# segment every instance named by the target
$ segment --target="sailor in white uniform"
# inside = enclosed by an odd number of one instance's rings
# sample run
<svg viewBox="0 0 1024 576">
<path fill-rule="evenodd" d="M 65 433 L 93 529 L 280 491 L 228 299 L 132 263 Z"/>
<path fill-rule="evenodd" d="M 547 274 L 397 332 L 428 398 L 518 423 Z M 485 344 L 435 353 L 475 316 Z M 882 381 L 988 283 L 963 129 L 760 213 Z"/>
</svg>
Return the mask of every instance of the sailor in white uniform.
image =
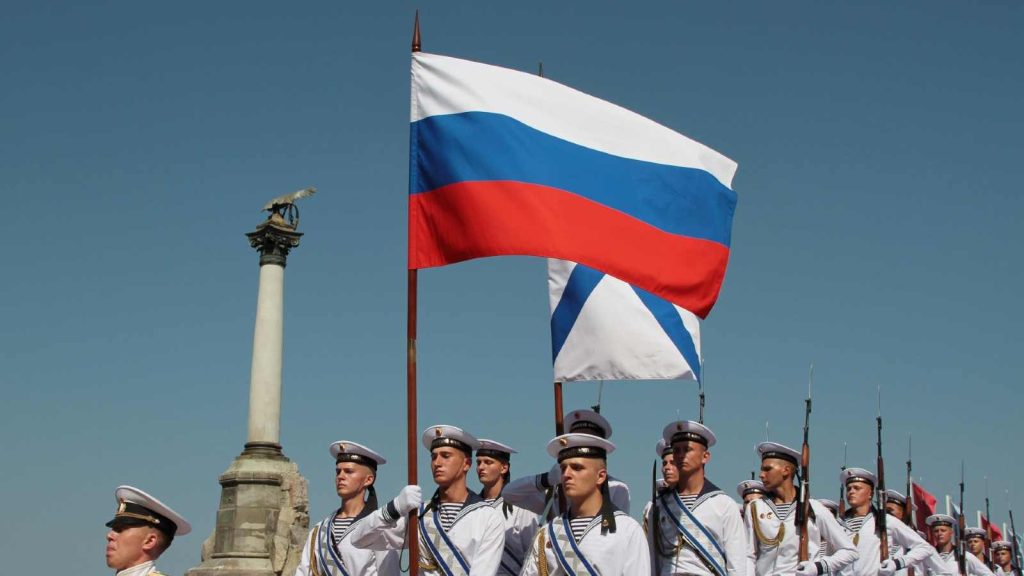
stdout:
<svg viewBox="0 0 1024 576">
<path fill-rule="evenodd" d="M 657 479 L 655 483 L 655 493 L 649 501 L 645 505 L 642 516 L 643 520 L 643 527 L 646 535 L 649 531 L 649 525 L 650 511 L 657 496 L 659 496 L 669 490 L 675 489 L 679 477 L 677 468 L 674 459 L 671 445 L 667 444 L 663 438 L 659 438 L 656 447 L 656 453 L 661 460 L 661 465 L 662 477 Z"/>
<path fill-rule="evenodd" d="M 929 527 L 937 554 L 932 556 L 925 565 L 928 576 L 954 576 L 959 574 L 958 556 L 953 541 L 955 519 L 945 514 L 933 514 L 926 519 L 926 523 Z M 968 576 L 993 576 L 992 572 L 979 560 L 972 554 L 967 553 L 965 557 L 965 567 Z"/>
<path fill-rule="evenodd" d="M 502 515 L 477 494 L 468 490 L 466 476 L 472 464 L 472 451 L 478 447 L 478 441 L 470 434 L 454 426 L 436 425 L 423 431 L 422 443 L 431 452 L 431 471 L 437 489 L 428 503 L 423 504 L 419 486 L 405 486 L 396 499 L 359 524 L 351 537 L 356 546 L 376 549 L 397 547 L 392 534 L 405 530 L 406 515 L 412 510 L 418 509 L 419 567 L 423 576 L 493 576 L 498 573 L 504 548 L 505 522 Z"/>
<path fill-rule="evenodd" d="M 571 433 L 554 438 L 547 446 L 548 453 L 558 460 L 562 472 L 561 480 L 568 503 L 568 511 L 559 515 L 540 528 L 525 560 L 521 576 L 649 576 L 651 572 L 649 551 L 641 526 L 622 511 L 616 510 L 608 497 L 606 459 L 615 447 L 608 440 L 587 434 Z"/>
<path fill-rule="evenodd" d="M 992 571 L 994 567 L 987 557 L 986 546 L 988 536 L 985 529 L 980 527 L 965 527 L 965 533 L 966 545 L 968 552 L 976 557 Z"/>
<path fill-rule="evenodd" d="M 799 537 L 795 521 L 797 514 L 797 488 L 794 484 L 800 453 L 783 445 L 772 442 L 763 442 L 756 447 L 762 461 L 760 478 L 770 495 L 749 503 L 744 519 L 747 528 L 750 545 L 748 556 L 755 569 L 756 576 L 816 576 L 839 573 L 857 559 L 856 548 L 850 538 L 829 510 L 816 500 L 810 499 L 811 516 L 808 520 L 808 557 L 814 561 L 798 562 Z M 823 542 L 827 542 L 834 550 L 827 550 Z"/>
<path fill-rule="evenodd" d="M 190 524 L 172 509 L 143 491 L 130 486 L 119 486 L 115 491 L 115 499 L 118 505 L 114 518 L 105 524 L 110 528 L 107 535 L 106 556 L 107 566 L 115 570 L 117 576 L 128 576 L 163 575 L 155 568 L 155 562 L 170 545 L 175 537 L 188 534 L 191 530 Z"/>
<path fill-rule="evenodd" d="M 665 576 L 687 575 L 708 576 L 747 576 L 747 539 L 742 518 L 735 501 L 705 477 L 706 464 L 712 459 L 710 449 L 717 442 L 714 433 L 704 425 L 693 421 L 675 421 L 664 427 L 663 438 L 672 448 L 675 462 L 679 472 L 679 480 L 675 489 L 661 495 L 652 511 L 651 547 L 654 554 L 655 572 Z"/>
<path fill-rule="evenodd" d="M 897 571 L 924 562 L 932 553 L 932 548 L 911 528 L 893 516 L 886 515 L 885 522 L 887 541 L 886 560 L 881 560 L 880 528 L 878 524 L 879 511 L 872 503 L 877 481 L 876 476 L 866 469 L 850 467 L 840 472 L 840 481 L 845 487 L 845 496 L 849 506 L 845 512 L 843 522 L 852 535 L 859 555 L 851 568 L 843 571 L 844 576 L 894 576 Z"/>
<path fill-rule="evenodd" d="M 910 521 L 906 517 L 906 497 L 901 493 L 892 489 L 887 489 L 885 503 L 887 512 L 898 519 L 905 524 L 910 525 Z"/>
<path fill-rule="evenodd" d="M 998 576 L 1007 576 L 1014 572 L 1012 563 L 1013 555 L 1012 543 L 1005 540 L 998 540 L 993 542 L 991 547 L 995 568 L 994 573 Z"/>
<path fill-rule="evenodd" d="M 558 514 L 558 498 L 555 490 L 561 474 L 557 466 L 547 472 L 519 478 L 509 483 L 502 492 L 505 501 L 528 510 L 539 515 L 543 514 L 550 505 L 552 514 Z M 580 409 L 571 412 L 565 416 L 565 425 L 569 433 L 584 433 L 610 440 L 612 433 L 611 423 L 595 410 Z M 616 508 L 628 514 L 630 510 L 630 493 L 628 485 L 614 478 L 609 478 L 608 487 L 612 502 Z"/>
<path fill-rule="evenodd" d="M 839 504 L 831 499 L 817 498 L 816 500 L 819 502 L 829 510 L 837 520 L 842 520 L 839 516 Z"/>
<path fill-rule="evenodd" d="M 366 446 L 346 440 L 332 442 L 328 450 L 335 462 L 336 491 L 341 500 L 341 506 L 313 527 L 308 536 L 294 576 L 356 576 L 395 575 L 399 573 L 399 556 L 396 550 L 373 550 L 355 547 L 350 537 L 355 527 L 377 510 L 377 499 L 374 487 L 378 466 L 387 463 L 382 456 Z"/>
<path fill-rule="evenodd" d="M 505 576 L 516 576 L 521 569 L 524 556 L 528 551 L 538 527 L 536 515 L 524 509 L 505 502 L 501 495 L 504 487 L 510 479 L 510 457 L 517 451 L 502 443 L 487 439 L 480 439 L 476 455 L 476 468 L 477 476 L 483 487 L 480 494 L 484 501 L 501 514 L 505 523 L 505 544 L 498 575 Z"/>
</svg>

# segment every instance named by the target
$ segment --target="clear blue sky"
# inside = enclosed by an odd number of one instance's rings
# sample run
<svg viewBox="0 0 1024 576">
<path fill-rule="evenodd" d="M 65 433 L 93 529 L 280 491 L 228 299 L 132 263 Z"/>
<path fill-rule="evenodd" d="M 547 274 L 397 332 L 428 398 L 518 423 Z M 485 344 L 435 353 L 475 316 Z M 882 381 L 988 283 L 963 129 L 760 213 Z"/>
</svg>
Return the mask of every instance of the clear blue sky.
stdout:
<svg viewBox="0 0 1024 576">
<path fill-rule="evenodd" d="M 258 260 L 242 235 L 255 227 L 266 199 L 311 184 L 321 191 L 302 205 L 303 245 L 292 254 L 287 271 L 283 431 L 284 449 L 309 479 L 313 517 L 325 515 L 335 503 L 328 443 L 343 438 L 370 444 L 389 458 L 378 484 L 383 498 L 404 484 L 405 253 L 410 33 L 414 4 L 322 2 L 294 6 L 270 2 L 76 3 L 10 2 L 0 23 L 0 181 L 5 205 L 0 357 L 3 510 L 0 553 L 8 573 L 35 571 L 48 558 L 87 573 L 103 573 L 104 523 L 113 512 L 113 488 L 126 482 L 157 494 L 194 522 L 195 533 L 177 541 L 160 565 L 175 574 L 198 563 L 200 544 L 212 529 L 220 492 L 217 479 L 244 444 Z M 893 2 L 439 3 L 421 5 L 425 50 L 531 71 L 543 60 L 546 76 L 639 112 L 724 152 L 739 163 L 731 264 L 716 308 L 704 325 L 709 424 L 719 436 L 708 475 L 728 491 L 754 467 L 753 449 L 769 420 L 772 439 L 798 445 L 808 364 L 816 366 L 812 491 L 835 498 L 844 440 L 851 465 L 873 466 L 876 385 L 884 390 L 889 484 L 902 485 L 907 436 L 913 432 L 916 475 L 939 497 L 956 489 L 961 457 L 968 463 L 967 509 L 981 507 L 986 474 L 996 522 L 1006 521 L 1006 489 L 1011 491 L 1024 519 L 1021 404 L 1024 182 L 1024 3 L 1006 2 Z M 542 447 L 553 432 L 545 263 L 542 259 L 506 258 L 467 263 L 420 273 L 420 424 L 450 423 L 518 447 L 513 473 L 534 473 L 551 465 Z M 612 473 L 633 485 L 634 509 L 642 508 L 659 430 L 677 416 L 696 417 L 696 388 L 691 382 L 609 383 L 604 386 L 604 412 L 615 426 Z M 596 401 L 597 384 L 572 384 L 566 390 L 567 409 Z"/>
</svg>

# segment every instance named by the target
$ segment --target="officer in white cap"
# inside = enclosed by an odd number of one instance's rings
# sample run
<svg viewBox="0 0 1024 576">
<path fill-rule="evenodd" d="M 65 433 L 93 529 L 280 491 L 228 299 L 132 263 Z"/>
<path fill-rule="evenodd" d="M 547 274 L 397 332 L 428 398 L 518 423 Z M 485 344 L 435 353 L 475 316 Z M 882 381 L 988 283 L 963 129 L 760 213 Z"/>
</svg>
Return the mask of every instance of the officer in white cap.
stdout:
<svg viewBox="0 0 1024 576">
<path fill-rule="evenodd" d="M 735 501 L 706 477 L 705 470 L 717 438 L 709 428 L 696 421 L 675 421 L 666 425 L 663 431 L 663 439 L 673 450 L 673 457 L 680 474 L 675 489 L 660 495 L 652 511 L 652 530 L 648 535 L 651 540 L 656 573 L 666 576 L 686 575 L 705 576 L 747 576 L 746 536 L 741 515 Z"/>
<path fill-rule="evenodd" d="M 506 486 L 503 492 L 505 501 L 528 510 L 539 515 L 544 513 L 550 504 L 553 514 L 558 514 L 558 498 L 555 490 L 561 474 L 556 465 L 547 472 L 515 479 Z M 590 434 L 609 440 L 613 431 L 611 425 L 601 414 L 594 410 L 580 409 L 568 413 L 565 418 L 565 426 L 569 433 L 583 433 Z M 608 487 L 612 503 L 620 510 L 628 514 L 630 510 L 630 488 L 623 482 L 614 478 L 609 478 Z"/>
<path fill-rule="evenodd" d="M 951 516 L 944 514 L 933 514 L 926 519 L 926 523 L 930 530 L 937 556 L 933 555 L 925 565 L 928 576 L 954 576 L 959 574 L 958 559 L 953 540 L 955 520 Z M 965 565 L 968 576 L 993 576 L 992 572 L 972 554 L 965 554 Z"/>
<path fill-rule="evenodd" d="M 826 507 L 816 500 L 810 499 L 811 514 L 808 520 L 808 557 L 814 561 L 798 562 L 799 536 L 796 525 L 797 489 L 795 483 L 800 453 L 786 446 L 772 442 L 763 442 L 756 447 L 761 460 L 760 479 L 770 495 L 750 502 L 743 521 L 747 524 L 750 563 L 754 564 L 756 576 L 817 576 L 837 573 L 852 565 L 857 557 L 857 550 L 847 533 Z"/>
<path fill-rule="evenodd" d="M 1013 565 L 1013 548 L 1011 542 L 1004 540 L 998 540 L 993 542 L 991 548 L 993 555 L 993 559 L 995 566 L 994 573 L 998 576 L 1007 576 L 1014 572 Z"/>
<path fill-rule="evenodd" d="M 589 434 L 571 433 L 554 438 L 548 445 L 547 452 L 558 460 L 561 472 L 561 481 L 568 503 L 568 511 L 563 512 L 540 528 L 525 561 L 521 576 L 565 575 L 636 576 L 649 576 L 651 567 L 648 547 L 639 524 L 622 511 L 615 509 L 608 497 L 607 455 L 616 448 L 610 441 Z"/>
<path fill-rule="evenodd" d="M 851 533 L 858 552 L 858 557 L 851 570 L 844 572 L 844 576 L 892 576 L 904 568 L 924 562 L 932 553 L 932 549 L 913 529 L 894 517 L 887 515 L 885 524 L 888 543 L 887 560 L 881 561 L 881 529 L 877 521 L 879 512 L 872 502 L 877 482 L 875 474 L 863 468 L 850 467 L 840 472 L 840 482 L 845 488 L 845 495 L 848 505 L 843 518 L 844 525 Z"/>
<path fill-rule="evenodd" d="M 350 537 L 359 523 L 367 519 L 378 507 L 375 486 L 378 466 L 387 463 L 382 456 L 368 447 L 344 439 L 332 443 L 328 450 L 335 462 L 335 485 L 337 494 L 341 499 L 340 507 L 312 528 L 308 537 L 295 576 L 328 576 L 397 574 L 399 570 L 399 558 L 396 550 L 374 550 L 356 547 Z M 400 542 L 404 534 L 394 529 L 390 539 Z"/>
<path fill-rule="evenodd" d="M 505 502 L 502 496 L 502 491 L 510 477 L 510 458 L 517 451 L 502 443 L 487 439 L 480 439 L 476 455 L 476 468 L 477 476 L 483 487 L 480 496 L 493 508 L 501 514 L 505 522 L 505 543 L 500 566 L 497 574 L 503 576 L 517 576 L 522 566 L 523 561 L 538 527 L 536 515 L 524 509 Z"/>
<path fill-rule="evenodd" d="M 966 546 L 969 553 L 975 556 L 991 570 L 995 567 L 988 560 L 986 551 L 987 535 L 985 529 L 978 527 L 966 527 L 964 533 L 966 542 Z"/>
<path fill-rule="evenodd" d="M 143 491 L 130 486 L 119 486 L 115 491 L 115 500 L 118 506 L 113 519 L 105 524 L 111 529 L 107 532 L 106 559 L 107 566 L 115 570 L 118 576 L 132 576 L 159 575 L 154 563 L 170 545 L 175 537 L 188 534 L 191 530 L 190 524 L 172 509 Z"/>
<path fill-rule="evenodd" d="M 649 525 L 650 511 L 655 498 L 670 489 L 674 489 L 678 481 L 678 469 L 675 463 L 671 445 L 667 444 L 663 438 L 659 438 L 656 447 L 656 453 L 661 461 L 661 465 L 662 477 L 657 479 L 655 485 L 655 493 L 649 501 L 645 505 L 642 516 L 645 534 L 649 532 Z"/>
<path fill-rule="evenodd" d="M 470 574 L 497 575 L 503 554 L 505 527 L 504 518 L 482 498 L 467 488 L 466 477 L 472 465 L 472 453 L 479 445 L 476 438 L 459 428 L 447 425 L 436 425 L 427 428 L 422 435 L 422 443 L 431 453 L 431 472 L 437 488 L 429 502 L 425 504 L 418 502 L 419 568 L 424 576 L 448 576 Z M 406 514 L 417 507 L 409 507 L 416 497 L 406 499 L 402 496 L 410 493 L 421 494 L 419 486 L 406 486 L 394 501 L 359 524 L 352 537 L 356 546 L 374 548 L 393 545 L 382 537 L 382 533 L 397 528 L 404 531 Z"/>
</svg>

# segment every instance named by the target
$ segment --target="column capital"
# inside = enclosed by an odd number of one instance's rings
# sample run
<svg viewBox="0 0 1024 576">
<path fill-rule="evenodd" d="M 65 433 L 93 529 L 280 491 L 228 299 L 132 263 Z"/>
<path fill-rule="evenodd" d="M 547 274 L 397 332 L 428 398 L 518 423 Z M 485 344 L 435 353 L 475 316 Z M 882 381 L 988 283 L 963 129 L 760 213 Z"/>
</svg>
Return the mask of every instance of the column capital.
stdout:
<svg viewBox="0 0 1024 576">
<path fill-rule="evenodd" d="M 255 231 L 246 234 L 252 247 L 260 252 L 260 266 L 267 264 L 275 264 L 285 268 L 288 254 L 292 248 L 298 247 L 302 234 L 284 223 L 276 222 L 272 217 L 257 226 Z"/>
</svg>

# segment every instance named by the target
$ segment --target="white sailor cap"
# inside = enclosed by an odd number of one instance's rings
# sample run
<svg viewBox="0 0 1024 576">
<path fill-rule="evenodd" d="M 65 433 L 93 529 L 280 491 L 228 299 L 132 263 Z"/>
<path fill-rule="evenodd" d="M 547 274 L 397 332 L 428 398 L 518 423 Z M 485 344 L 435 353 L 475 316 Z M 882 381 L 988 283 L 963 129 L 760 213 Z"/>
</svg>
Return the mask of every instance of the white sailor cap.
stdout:
<svg viewBox="0 0 1024 576">
<path fill-rule="evenodd" d="M 470 434 L 457 427 L 442 424 L 429 427 L 424 430 L 421 437 L 422 444 L 430 451 L 436 448 L 447 446 L 456 448 L 471 456 L 473 451 L 477 449 L 479 445 L 478 440 Z"/>
<path fill-rule="evenodd" d="M 660 459 L 673 453 L 671 445 L 667 444 L 663 438 L 658 440 L 656 447 L 656 452 Z"/>
<path fill-rule="evenodd" d="M 338 462 L 352 462 L 364 465 L 376 471 L 378 465 L 386 464 L 386 459 L 376 452 L 367 447 L 357 443 L 345 440 L 340 440 L 332 443 L 329 448 L 331 456 Z"/>
<path fill-rule="evenodd" d="M 901 493 L 895 490 L 887 489 L 885 492 L 887 501 L 894 502 L 901 504 L 901 505 L 906 504 L 906 497 Z"/>
<path fill-rule="evenodd" d="M 930 527 L 938 525 L 947 525 L 951 526 L 955 524 L 955 520 L 952 516 L 945 514 L 934 514 L 927 517 L 925 521 L 926 525 Z"/>
<path fill-rule="evenodd" d="M 115 490 L 115 501 L 119 504 L 113 519 L 105 524 L 112 528 L 138 526 L 150 526 L 155 528 L 170 537 L 187 535 L 191 530 L 191 525 L 181 516 L 169 507 L 145 492 L 134 487 L 122 485 Z"/>
<path fill-rule="evenodd" d="M 786 446 L 775 442 L 763 442 L 757 445 L 756 450 L 762 460 L 769 459 L 781 459 L 798 466 L 801 458 L 801 453 Z"/>
<path fill-rule="evenodd" d="M 671 423 L 665 426 L 663 430 L 663 439 L 670 445 L 676 442 L 689 441 L 693 441 L 702 444 L 707 448 L 714 446 L 716 438 L 713 432 L 705 426 L 697 422 L 680 420 Z"/>
<path fill-rule="evenodd" d="M 978 527 L 965 527 L 964 534 L 965 539 L 976 538 L 987 539 L 987 534 L 985 529 Z"/>
<path fill-rule="evenodd" d="M 874 473 L 862 468 L 850 467 L 841 471 L 839 476 L 841 484 L 844 486 L 852 482 L 858 482 L 867 483 L 874 487 L 877 483 L 877 479 Z"/>
<path fill-rule="evenodd" d="M 564 419 L 569 433 L 582 433 L 594 435 L 603 438 L 610 438 L 612 434 L 612 428 L 608 420 L 594 410 L 584 409 L 571 411 Z"/>
<path fill-rule="evenodd" d="M 615 450 L 615 445 L 608 440 L 590 434 L 576 433 L 569 433 L 554 438 L 547 444 L 547 453 L 560 462 L 565 459 L 578 457 L 604 459 Z"/>
<path fill-rule="evenodd" d="M 817 498 L 818 502 L 819 502 L 835 514 L 837 514 L 839 510 L 839 504 L 831 499 Z"/>
<path fill-rule="evenodd" d="M 1012 551 L 1012 543 L 1008 541 L 1004 540 L 998 540 L 991 543 L 991 550 L 994 552 L 1000 550 L 1005 550 Z"/>
<path fill-rule="evenodd" d="M 746 480 L 739 483 L 736 490 L 738 495 L 741 499 L 752 493 L 766 494 L 767 492 L 762 482 L 755 480 Z"/>
<path fill-rule="evenodd" d="M 485 439 L 478 440 L 477 456 L 491 457 L 504 462 L 509 462 L 511 454 L 517 453 L 517 451 L 502 443 L 493 440 Z"/>
</svg>

